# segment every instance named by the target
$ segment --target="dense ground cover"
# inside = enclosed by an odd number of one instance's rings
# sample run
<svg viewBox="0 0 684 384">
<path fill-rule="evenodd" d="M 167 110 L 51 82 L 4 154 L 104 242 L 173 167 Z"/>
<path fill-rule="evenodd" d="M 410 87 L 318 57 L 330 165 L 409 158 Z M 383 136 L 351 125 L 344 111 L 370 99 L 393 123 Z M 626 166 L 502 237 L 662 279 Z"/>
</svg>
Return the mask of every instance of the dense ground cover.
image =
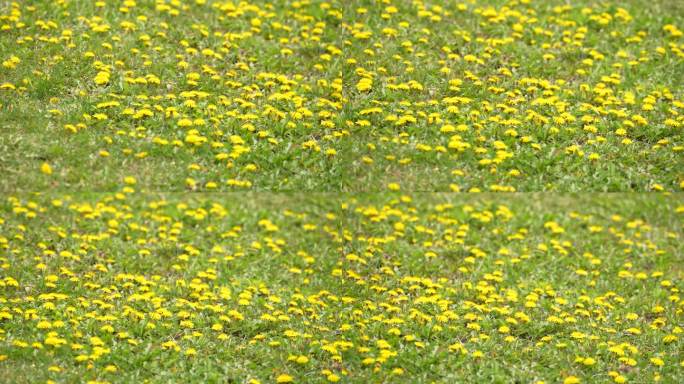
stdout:
<svg viewBox="0 0 684 384">
<path fill-rule="evenodd" d="M 37 0 L 0 2 L 0 266 L 0 382 L 96 383 L 178 382 L 297 383 L 619 383 L 684 382 L 683 302 L 684 200 L 684 3 L 674 1 L 452 0 Z"/>
<path fill-rule="evenodd" d="M 396 1 L 213 1 L 209 0 L 71 1 L 3 2 L 0 6 L 0 165 L 7 176 L 0 181 L 1 190 L 115 190 L 122 177 L 133 174 L 147 190 L 269 190 L 374 191 L 388 189 L 439 191 L 681 191 L 684 186 L 683 85 L 684 69 L 683 6 L 677 1 Z"/>
<path fill-rule="evenodd" d="M 13 196 L 2 202 L 0 212 L 0 375 L 4 382 L 144 382 L 407 382 L 643 383 L 652 382 L 677 383 L 684 379 L 682 274 L 684 197 L 655 194 L 579 196 L 501 195 L 301 195 L 139 194 L 130 186 L 115 194 L 50 194 Z"/>
</svg>

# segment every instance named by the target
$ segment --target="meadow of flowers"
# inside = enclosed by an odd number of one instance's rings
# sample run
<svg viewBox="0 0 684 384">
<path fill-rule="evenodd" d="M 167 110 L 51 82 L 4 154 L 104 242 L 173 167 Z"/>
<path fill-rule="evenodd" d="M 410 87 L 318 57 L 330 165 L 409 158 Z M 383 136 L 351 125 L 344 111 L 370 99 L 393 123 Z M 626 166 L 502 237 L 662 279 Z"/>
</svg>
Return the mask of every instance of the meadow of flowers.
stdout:
<svg viewBox="0 0 684 384">
<path fill-rule="evenodd" d="M 684 250 L 684 198 L 658 195 L 613 195 L 608 197 L 465 195 L 295 195 L 263 194 L 241 201 L 229 195 L 139 194 L 131 185 L 114 194 L 12 196 L 0 206 L 0 293 L 0 376 L 3 382 L 226 382 L 245 383 L 404 382 L 647 383 L 677 383 L 684 377 L 684 344 L 681 255 Z"/>
<path fill-rule="evenodd" d="M 122 177 L 132 174 L 149 190 L 264 190 L 375 191 L 389 189 L 432 191 L 679 191 L 684 190 L 684 101 L 681 94 L 684 81 L 684 4 L 672 0 L 590 1 L 473 0 L 455 1 L 380 0 L 225 1 L 195 0 L 100 1 L 64 0 L 0 3 L 0 108 L 4 132 L 0 142 L 5 188 L 114 191 Z"/>
<path fill-rule="evenodd" d="M 684 383 L 684 98 L 684 0 L 7 0 L 0 7 L 0 383 L 560 383 Z"/>
</svg>

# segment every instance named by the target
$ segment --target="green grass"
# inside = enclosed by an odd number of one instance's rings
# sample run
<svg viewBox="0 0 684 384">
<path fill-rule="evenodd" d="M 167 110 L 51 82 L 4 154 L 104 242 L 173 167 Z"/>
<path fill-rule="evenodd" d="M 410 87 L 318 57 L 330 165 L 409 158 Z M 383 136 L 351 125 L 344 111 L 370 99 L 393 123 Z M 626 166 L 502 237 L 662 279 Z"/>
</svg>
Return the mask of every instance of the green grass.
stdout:
<svg viewBox="0 0 684 384">
<path fill-rule="evenodd" d="M 8 64 L 0 67 L 0 79 L 9 88 L 0 90 L 0 167 L 7 176 L 0 183 L 0 190 L 114 191 L 125 177 L 134 176 L 146 190 L 369 191 L 380 191 L 395 183 L 407 191 L 682 191 L 684 180 L 683 102 L 683 10 L 677 2 L 632 0 L 624 2 L 507 1 L 422 2 L 400 1 L 252 1 L 233 8 L 230 2 L 185 0 L 159 4 L 144 0 L 123 10 L 124 2 L 46 1 L 0 4 L 0 59 Z M 356 89 L 362 77 L 373 79 L 369 90 Z M 99 84 L 94 80 L 99 72 L 109 73 L 109 80 Z M 50 176 L 39 172 L 43 162 L 53 167 Z M 453 132 L 441 132 L 444 126 L 462 127 Z"/>
<path fill-rule="evenodd" d="M 665 119 L 682 120 L 677 111 L 658 108 L 642 112 L 642 100 L 650 94 L 661 100 L 665 92 L 673 92 L 673 99 L 681 99 L 682 54 L 656 54 L 656 48 L 673 42 L 661 28 L 668 23 L 681 24 L 681 12 L 675 2 L 655 2 L 646 7 L 642 2 L 601 3 L 575 1 L 564 10 L 559 2 L 477 2 L 458 10 L 456 5 L 437 10 L 427 7 L 422 18 L 411 2 L 396 2 L 394 14 L 370 1 L 360 1 L 355 26 L 351 26 L 349 80 L 353 114 L 360 137 L 358 151 L 374 160 L 373 165 L 357 167 L 361 186 L 397 182 L 407 185 L 406 190 L 458 190 L 577 191 L 678 190 L 682 177 L 681 128 L 665 127 Z M 590 15 L 610 14 L 611 22 L 603 26 L 592 20 Z M 614 18 L 618 6 L 625 8 L 633 19 L 622 21 Z M 372 89 L 362 90 L 355 86 L 363 77 L 372 79 Z M 590 66 L 582 64 L 594 51 L 602 56 Z M 624 125 L 637 114 L 646 120 L 629 128 Z M 449 142 L 463 142 L 466 146 L 461 153 L 449 148 Z M 408 85 L 413 80 L 421 89 L 396 89 L 396 85 Z M 584 37 L 572 44 L 573 36 L 584 27 Z M 631 92 L 635 98 L 634 104 L 625 104 L 625 95 Z M 626 42 L 641 31 L 645 32 L 641 41 Z M 362 111 L 379 107 L 379 112 L 360 116 Z M 444 125 L 464 128 L 442 133 Z M 399 159 L 412 159 L 408 165 L 399 165 Z M 620 82 L 607 83 L 613 73 Z M 364 148 L 368 143 L 376 145 L 374 151 Z M 464 98 L 448 104 L 446 98 Z M 599 156 L 596 160 L 588 158 L 593 152 Z M 452 169 L 464 173 L 453 177 Z M 486 10 L 493 18 L 489 20 L 483 15 Z M 414 118 L 401 124 L 401 117 Z M 577 145 L 575 154 L 566 150 Z M 450 80 L 461 82 L 450 88 Z M 530 118 L 532 111 L 541 118 Z M 620 127 L 627 132 L 615 134 Z M 621 144 L 626 137 L 630 144 Z"/>
<path fill-rule="evenodd" d="M 141 194 L 129 190 L 114 194 L 45 194 L 10 197 L 2 202 L 0 233 L 2 284 L 0 288 L 0 373 L 6 382 L 74 381 L 125 382 L 275 382 L 280 375 L 289 375 L 297 382 L 326 382 L 332 372 L 344 382 L 545 382 L 554 384 L 575 376 L 584 382 L 612 382 L 611 374 L 633 382 L 680 382 L 684 376 L 681 312 L 684 195 L 630 194 L 576 195 L 417 194 L 410 196 L 383 194 Z M 50 332 L 65 345 L 47 345 Z M 306 364 L 290 360 L 305 355 Z M 581 363 L 587 358 L 595 359 L 593 366 Z"/>
<path fill-rule="evenodd" d="M 384 0 L 118 0 L 0 1 L 0 270 L 0 382 L 15 383 L 462 383 L 684 383 L 683 299 L 684 246 L 684 3 L 665 0 L 464 0 L 460 1 Z"/>
</svg>

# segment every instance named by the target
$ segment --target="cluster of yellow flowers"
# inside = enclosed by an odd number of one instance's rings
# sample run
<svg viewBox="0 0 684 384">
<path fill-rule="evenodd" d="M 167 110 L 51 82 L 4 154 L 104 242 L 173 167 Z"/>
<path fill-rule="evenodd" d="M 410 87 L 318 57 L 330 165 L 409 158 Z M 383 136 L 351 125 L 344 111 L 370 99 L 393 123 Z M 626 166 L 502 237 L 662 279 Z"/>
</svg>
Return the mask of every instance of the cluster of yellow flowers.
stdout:
<svg viewBox="0 0 684 384">
<path fill-rule="evenodd" d="M 137 381 L 150 377 L 143 371 L 154 359 L 156 380 L 178 376 L 211 381 L 213 376 L 201 369 L 221 367 L 220 375 L 242 382 L 391 381 L 404 375 L 448 382 L 488 368 L 529 381 L 575 383 L 598 376 L 616 382 L 674 380 L 683 370 L 681 271 L 670 269 L 682 248 L 681 230 L 672 231 L 639 218 L 624 217 L 589 203 L 584 214 L 570 209 L 576 202 L 535 209 L 525 197 L 507 206 L 494 202 L 457 203 L 446 197 L 387 197 L 304 199 L 297 197 L 248 201 L 181 195 L 160 196 L 138 195 L 130 185 L 118 193 L 105 195 L 9 197 L 0 214 L 0 293 L 0 358 L 32 366 L 32 377 L 55 381 L 123 379 Z M 681 224 L 684 203 L 679 206 L 658 208 Z"/>
<path fill-rule="evenodd" d="M 265 1 L 158 0 L 150 4 L 133 1 L 61 1 L 40 5 L 12 2 L 0 14 L 0 39 L 16 48 L 2 56 L 0 95 L 17 109 L 23 103 L 48 116 L 46 136 L 81 150 L 79 159 L 63 155 L 50 158 L 57 182 L 73 183 L 66 173 L 86 162 L 92 169 L 107 169 L 93 178 L 118 178 L 130 163 L 138 163 L 139 178 L 147 184 L 206 190 L 245 188 L 383 189 L 394 182 L 413 190 L 472 191 L 602 190 L 678 191 L 684 188 L 682 127 L 684 122 L 680 69 L 684 54 L 684 42 L 677 21 L 665 23 L 634 7 L 628 10 L 611 3 L 572 5 L 523 0 L 445 3 L 421 1 Z"/>
<path fill-rule="evenodd" d="M 115 169 L 129 162 L 160 161 L 162 170 L 173 159 L 180 160 L 181 171 L 167 177 L 158 184 L 173 185 L 175 189 L 205 189 L 250 187 L 252 174 L 287 166 L 293 168 L 283 177 L 271 183 L 271 187 L 287 183 L 287 177 L 312 161 L 331 168 L 337 142 L 350 134 L 338 117 L 344 101 L 341 66 L 342 48 L 336 34 L 342 15 L 342 6 L 331 1 L 251 2 L 175 0 L 145 4 L 134 1 L 57 1 L 39 6 L 16 2 L 10 4 L 0 19 L 4 36 L 12 38 L 18 56 L 10 55 L 3 63 L 17 81 L 3 84 L 3 95 L 17 103 L 38 96 L 40 111 L 49 115 L 50 125 L 58 128 L 48 133 L 73 145 L 87 137 L 88 159 L 54 158 L 52 166 L 72 167 L 86 161 Z M 51 81 L 51 90 L 38 95 L 37 87 Z M 294 164 L 283 162 L 294 157 Z"/>
<path fill-rule="evenodd" d="M 640 1 L 490 0 L 57 0 L 0 2 L 0 197 L 0 382 L 80 382 L 371 383 L 520 382 L 542 384 L 684 382 L 683 280 L 684 222 L 684 8 L 666 0 L 654 0 L 647 10 Z M 468 195 L 434 192 L 644 192 L 639 195 Z"/>
<path fill-rule="evenodd" d="M 684 59 L 682 32 L 673 24 L 656 24 L 645 15 L 632 15 L 618 4 L 559 4 L 521 0 L 494 2 L 464 1 L 460 3 L 386 0 L 353 8 L 353 21 L 344 26 L 350 35 L 345 67 L 357 86 L 349 88 L 354 112 L 351 118 L 356 131 L 366 132 L 366 154 L 359 163 L 393 170 L 393 181 L 404 181 L 417 166 L 429 167 L 434 174 L 411 183 L 412 189 L 467 191 L 526 191 L 574 188 L 562 180 L 565 176 L 582 185 L 582 190 L 602 188 L 589 180 L 593 175 L 610 172 L 616 167 L 629 168 L 633 159 L 659 165 L 661 171 L 633 178 L 634 185 L 627 183 L 607 189 L 673 190 L 684 189 L 684 162 L 682 76 L 652 73 L 660 68 L 677 68 Z M 529 179 L 542 179 L 534 185 Z M 367 171 L 361 167 L 360 178 Z"/>
</svg>

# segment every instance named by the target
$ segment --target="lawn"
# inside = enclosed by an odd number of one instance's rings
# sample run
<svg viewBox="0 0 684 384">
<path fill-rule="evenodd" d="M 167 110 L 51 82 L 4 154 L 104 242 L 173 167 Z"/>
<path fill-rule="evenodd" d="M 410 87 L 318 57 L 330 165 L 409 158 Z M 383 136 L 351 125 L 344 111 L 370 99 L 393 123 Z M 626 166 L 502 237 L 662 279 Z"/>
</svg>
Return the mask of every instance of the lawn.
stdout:
<svg viewBox="0 0 684 384">
<path fill-rule="evenodd" d="M 684 5 L 670 0 L 590 1 L 323 1 L 179 1 L 54 1 L 0 2 L 0 166 L 5 176 L 0 182 L 1 191 L 115 191 L 124 177 L 133 175 L 148 191 L 384 191 L 618 191 L 682 191 L 684 187 L 684 37 Z"/>
<path fill-rule="evenodd" d="M 0 375 L 6 383 L 52 382 L 305 383 L 453 383 L 457 382 L 546 383 L 676 383 L 684 381 L 683 303 L 684 197 L 659 194 L 552 195 L 498 194 L 315 194 L 192 194 L 142 194 L 131 185 L 118 192 L 103 194 L 49 194 L 12 196 L 0 205 L 0 320 Z"/>
<path fill-rule="evenodd" d="M 0 2 L 0 383 L 407 383 L 684 383 L 684 92 L 684 2 L 671 0 L 36 0 Z"/>
</svg>

